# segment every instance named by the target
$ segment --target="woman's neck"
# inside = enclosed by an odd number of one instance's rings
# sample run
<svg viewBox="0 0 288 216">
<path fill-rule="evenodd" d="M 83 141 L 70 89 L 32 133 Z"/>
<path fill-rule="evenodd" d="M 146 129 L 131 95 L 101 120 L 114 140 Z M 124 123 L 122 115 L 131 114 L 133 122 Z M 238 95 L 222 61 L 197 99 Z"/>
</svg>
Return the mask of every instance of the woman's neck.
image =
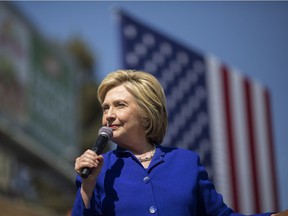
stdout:
<svg viewBox="0 0 288 216">
<path fill-rule="evenodd" d="M 150 143 L 145 139 L 139 139 L 136 141 L 137 140 L 133 141 L 134 140 L 124 143 L 117 143 L 119 146 L 130 151 L 136 156 L 138 156 L 143 155 L 152 150 L 153 150 L 154 146 L 154 145 Z"/>
</svg>

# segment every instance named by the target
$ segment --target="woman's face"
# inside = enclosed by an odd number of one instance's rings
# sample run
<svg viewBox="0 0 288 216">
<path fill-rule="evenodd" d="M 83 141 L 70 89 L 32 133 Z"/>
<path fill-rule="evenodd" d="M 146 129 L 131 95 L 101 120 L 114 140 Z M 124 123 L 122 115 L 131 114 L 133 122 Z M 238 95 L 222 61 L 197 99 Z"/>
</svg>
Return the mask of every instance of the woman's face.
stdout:
<svg viewBox="0 0 288 216">
<path fill-rule="evenodd" d="M 108 91 L 106 95 L 102 105 L 103 113 L 102 124 L 105 125 L 109 124 L 109 126 L 113 131 L 113 141 L 119 145 L 123 145 L 123 147 L 128 146 L 132 144 L 141 140 L 146 139 L 145 129 L 142 123 L 141 118 L 139 114 L 139 107 L 134 98 L 126 89 L 122 84 Z"/>
</svg>

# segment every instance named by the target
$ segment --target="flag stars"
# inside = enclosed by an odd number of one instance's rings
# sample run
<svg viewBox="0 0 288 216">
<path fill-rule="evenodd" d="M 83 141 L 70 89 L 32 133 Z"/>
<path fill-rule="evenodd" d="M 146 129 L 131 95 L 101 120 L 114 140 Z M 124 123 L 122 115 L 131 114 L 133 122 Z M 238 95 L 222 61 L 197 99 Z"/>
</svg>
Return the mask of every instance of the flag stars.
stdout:
<svg viewBox="0 0 288 216">
<path fill-rule="evenodd" d="M 134 50 L 135 54 L 139 56 L 143 56 L 147 54 L 147 49 L 143 44 L 139 43 L 135 45 Z"/>
<path fill-rule="evenodd" d="M 155 63 L 159 65 L 162 65 L 164 63 L 165 59 L 165 57 L 161 54 L 159 52 L 155 52 L 152 54 L 152 58 Z"/>
<path fill-rule="evenodd" d="M 197 73 L 196 73 L 192 70 L 188 70 L 190 71 L 187 71 L 186 75 L 186 79 L 189 80 L 190 80 L 191 84 L 192 85 L 196 83 L 198 79 L 198 77 Z"/>
<path fill-rule="evenodd" d="M 157 66 L 151 61 L 146 61 L 144 64 L 144 70 L 146 71 L 153 72 L 151 73 L 156 72 L 157 68 Z"/>
<path fill-rule="evenodd" d="M 137 30 L 134 25 L 126 25 L 124 28 L 124 36 L 131 40 L 131 39 L 135 39 L 133 38 L 137 37 Z"/>
<path fill-rule="evenodd" d="M 180 64 L 176 61 L 171 61 L 169 64 L 169 69 L 171 72 L 172 73 L 176 75 L 180 73 L 182 68 Z"/>
<path fill-rule="evenodd" d="M 199 119 L 198 117 L 199 125 L 201 125 L 202 127 L 206 127 L 208 124 L 208 117 L 206 113 L 204 112 L 202 112 L 198 115 Z"/>
<path fill-rule="evenodd" d="M 173 128 L 183 128 L 185 125 L 188 119 L 192 119 L 193 116 L 196 116 L 196 119 L 190 122 L 190 128 L 185 128 L 189 133 L 189 140 L 183 140 L 183 144 L 184 146 L 192 143 L 196 141 L 194 140 L 202 136 L 202 132 L 208 125 L 208 117 L 206 112 L 202 111 L 203 112 L 198 112 L 200 105 L 204 101 L 194 95 L 190 95 L 189 99 L 188 97 L 186 103 L 181 105 L 181 109 L 178 112 L 177 118 L 172 122 L 171 121 L 170 127 Z M 168 107 L 174 106 L 175 101 L 172 102 L 174 103 L 168 103 L 166 104 L 170 106 Z M 174 136 L 173 131 L 171 131 L 172 133 L 169 139 L 172 139 Z"/>
<path fill-rule="evenodd" d="M 164 76 L 167 82 L 169 83 L 173 81 L 174 81 L 175 77 L 175 74 L 168 68 L 166 71 L 165 76 Z"/>
<path fill-rule="evenodd" d="M 186 52 L 183 52 L 181 51 L 177 53 L 176 56 L 177 56 L 176 58 L 179 63 L 183 65 L 187 65 L 189 62 L 189 58 Z"/>
<path fill-rule="evenodd" d="M 184 83 L 183 84 L 181 87 L 181 88 L 183 91 L 184 92 L 188 92 L 191 87 L 191 84 L 188 80 L 187 82 L 186 76 L 185 78 L 184 76 L 180 78 L 180 83 Z"/>
<path fill-rule="evenodd" d="M 197 71 L 197 74 L 204 74 L 205 68 L 205 67 L 201 61 L 195 61 L 193 64 L 193 68 L 196 73 Z"/>
<path fill-rule="evenodd" d="M 131 65 L 132 66 L 136 66 L 138 64 L 139 60 L 139 58 L 133 53 L 129 53 L 126 55 L 126 59 L 125 59 L 127 64 Z"/>
<path fill-rule="evenodd" d="M 170 44 L 165 42 L 163 43 L 161 43 L 160 46 L 160 52 L 166 56 L 168 56 L 172 55 L 173 50 Z"/>
<path fill-rule="evenodd" d="M 174 74 L 168 69 L 163 69 L 161 75 L 163 76 L 159 77 L 159 80 L 163 86 L 163 89 L 167 89 L 167 88 L 169 85 L 174 79 Z"/>
<path fill-rule="evenodd" d="M 199 154 L 201 159 L 203 160 L 207 154 L 209 154 L 211 146 L 210 147 L 210 143 L 208 139 L 203 139 L 202 141 L 201 139 L 199 146 L 198 150 L 197 150 Z"/>
<path fill-rule="evenodd" d="M 155 39 L 153 35 L 149 33 L 147 33 L 143 35 L 142 40 L 145 45 L 149 47 L 153 47 L 155 44 Z"/>
<path fill-rule="evenodd" d="M 192 96 L 188 98 L 187 105 L 186 103 L 187 110 L 189 113 L 193 113 L 197 108 L 198 110 L 199 104 L 199 103 L 193 95 Z"/>
<path fill-rule="evenodd" d="M 202 100 L 206 98 L 206 90 L 201 86 L 199 86 L 196 90 L 196 95 L 198 99 Z"/>
<path fill-rule="evenodd" d="M 193 102 L 195 100 L 194 104 L 195 103 L 197 107 L 200 106 L 201 101 L 205 99 L 206 97 L 206 93 L 205 89 L 201 86 L 198 87 L 193 90 L 195 83 L 198 80 L 194 80 L 197 78 L 191 79 L 190 80 L 188 76 L 193 76 L 190 74 L 195 74 L 195 72 L 193 73 L 186 73 L 186 76 L 180 78 L 178 83 L 174 90 L 170 95 L 167 95 L 167 103 L 168 111 L 173 110 L 181 99 L 190 91 L 190 92 L 194 92 L 194 94 L 189 94 L 193 97 L 189 99 Z M 173 81 L 174 76 L 170 75 L 170 74 L 176 74 L 174 73 L 169 73 L 165 76 L 169 75 L 172 76 L 169 81 Z M 165 81 L 167 81 L 168 77 L 165 77 Z M 166 85 L 168 85 L 168 82 L 166 82 Z M 168 102 L 171 101 L 171 103 Z"/>
</svg>

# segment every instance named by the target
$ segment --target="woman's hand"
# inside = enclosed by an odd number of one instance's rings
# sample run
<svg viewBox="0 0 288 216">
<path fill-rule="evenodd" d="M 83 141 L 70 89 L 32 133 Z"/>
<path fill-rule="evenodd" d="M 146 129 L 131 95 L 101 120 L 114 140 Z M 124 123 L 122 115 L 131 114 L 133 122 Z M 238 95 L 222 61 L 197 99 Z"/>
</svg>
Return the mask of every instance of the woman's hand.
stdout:
<svg viewBox="0 0 288 216">
<path fill-rule="evenodd" d="M 90 207 L 89 206 L 90 200 L 94 190 L 97 178 L 102 168 L 104 161 L 103 156 L 101 155 L 97 155 L 94 151 L 90 150 L 86 150 L 80 157 L 76 158 L 75 165 L 75 172 L 80 173 L 83 168 L 88 168 L 93 169 L 91 173 L 86 179 L 82 178 L 81 192 L 82 198 L 86 208 Z"/>
<path fill-rule="evenodd" d="M 99 174 L 103 165 L 104 160 L 102 155 L 97 155 L 94 151 L 90 150 L 88 150 L 84 152 L 80 157 L 76 158 L 75 165 L 75 171 L 80 174 L 81 170 L 84 168 L 88 168 L 92 169 L 92 173 L 88 176 L 87 180 L 89 179 L 90 181 L 94 179 L 94 181 Z M 85 180 L 87 179 L 83 179 L 83 181 Z"/>
</svg>

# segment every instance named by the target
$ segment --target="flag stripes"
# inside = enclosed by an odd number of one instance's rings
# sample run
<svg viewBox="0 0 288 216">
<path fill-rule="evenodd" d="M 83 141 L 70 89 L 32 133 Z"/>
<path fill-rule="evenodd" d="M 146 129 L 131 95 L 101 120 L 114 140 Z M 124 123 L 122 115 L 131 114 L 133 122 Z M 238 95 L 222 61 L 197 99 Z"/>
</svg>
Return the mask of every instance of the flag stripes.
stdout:
<svg viewBox="0 0 288 216">
<path fill-rule="evenodd" d="M 274 154 L 271 148 L 273 139 L 268 137 L 272 134 L 272 129 L 269 120 L 271 114 L 269 108 L 269 97 L 268 90 L 259 83 L 244 76 L 239 72 L 224 65 L 217 59 L 209 56 L 207 63 L 209 70 L 207 71 L 210 100 L 209 101 L 211 119 L 213 123 L 211 132 L 213 147 L 213 162 L 215 166 L 214 179 L 215 184 L 224 197 L 225 201 L 236 211 L 248 214 L 269 211 L 278 209 L 277 190 L 275 180 L 275 171 Z M 224 157 L 223 150 L 228 156 Z M 225 195 L 229 192 L 225 190 L 229 190 L 230 195 Z"/>
<path fill-rule="evenodd" d="M 238 211 L 244 209 L 248 212 L 254 212 L 253 207 L 254 203 L 247 198 L 253 189 L 251 182 L 251 171 L 249 168 L 251 164 L 251 161 L 249 157 L 247 157 L 247 152 L 249 152 L 249 148 L 247 138 L 247 130 L 245 130 L 246 120 L 246 114 L 243 110 L 244 102 L 240 99 L 244 98 L 244 94 L 242 86 L 243 80 L 243 76 L 239 73 L 230 73 L 231 79 L 231 91 L 233 92 L 232 103 L 231 105 L 234 118 L 233 125 L 233 129 L 235 136 L 234 135 L 235 143 L 235 157 L 236 167 L 237 173 L 236 171 L 238 182 Z"/>
<path fill-rule="evenodd" d="M 249 83 L 247 79 L 244 79 L 243 85 L 245 97 L 245 104 L 246 104 L 244 112 L 248 113 L 247 114 L 247 120 L 246 124 L 248 135 L 248 141 L 249 151 L 248 151 L 250 155 L 251 161 L 252 177 L 251 175 L 254 192 L 254 200 L 255 208 L 256 212 L 259 212 L 260 206 L 259 201 L 260 203 L 259 191 L 258 184 L 259 180 L 258 180 L 257 159 L 256 149 L 255 136 L 255 127 L 253 119 L 253 113 L 252 109 L 253 103 L 251 93 L 252 89 L 250 82 Z"/>
<path fill-rule="evenodd" d="M 238 189 L 237 187 L 238 183 L 238 179 L 236 175 L 236 160 L 234 160 L 236 153 L 234 148 L 236 146 L 234 142 L 235 140 L 234 136 L 233 123 L 232 109 L 231 108 L 232 103 L 231 101 L 232 99 L 230 83 L 230 73 L 229 73 L 227 68 L 223 65 L 222 65 L 219 72 L 222 79 L 223 91 L 222 90 L 223 94 L 224 102 L 223 100 L 224 106 L 224 112 L 226 113 L 225 117 L 226 127 L 227 146 L 228 154 L 230 165 L 229 169 L 232 187 L 232 205 L 236 211 L 239 211 L 238 200 Z"/>
<path fill-rule="evenodd" d="M 215 185 L 217 189 L 223 196 L 224 200 L 230 207 L 234 208 L 232 201 L 232 187 L 230 175 L 230 169 L 229 156 L 227 153 L 227 147 L 226 124 L 225 117 L 224 104 L 221 102 L 224 101 L 223 86 L 223 80 L 219 74 L 219 70 L 220 68 L 218 59 L 215 57 L 207 54 L 206 58 L 206 62 L 209 69 L 207 72 L 207 84 L 209 92 L 209 96 L 208 100 L 209 104 L 210 122 L 210 126 L 212 147 L 212 159 L 213 163 L 212 163 L 215 168 L 213 172 L 214 176 L 213 177 Z"/>
<path fill-rule="evenodd" d="M 258 211 L 265 208 L 270 205 L 270 201 L 273 205 L 273 201 L 269 196 L 273 194 L 272 187 L 272 179 L 270 176 L 271 173 L 267 172 L 268 169 L 272 171 L 270 165 L 271 161 L 266 159 L 269 158 L 269 151 L 268 140 L 266 137 L 267 132 L 267 128 L 265 122 L 265 107 L 264 94 L 262 93 L 262 89 L 260 85 L 256 85 L 252 88 L 253 90 L 253 97 L 255 102 L 253 108 L 253 113 L 255 113 L 253 121 L 258 123 L 258 127 L 255 128 L 255 135 L 256 151 L 260 151 L 257 155 L 257 167 L 259 167 L 258 172 L 259 179 L 262 181 L 259 180 L 258 188 L 259 192 L 259 197 L 263 197 L 260 200 L 259 207 Z"/>
<path fill-rule="evenodd" d="M 265 133 L 267 134 L 266 138 L 268 142 L 268 152 L 270 153 L 268 158 L 270 158 L 271 159 L 269 164 L 270 164 L 269 170 L 271 170 L 271 179 L 272 183 L 271 188 L 272 186 L 272 192 L 270 196 L 272 200 L 272 204 L 275 211 L 278 211 L 279 207 L 278 195 L 277 191 L 278 191 L 276 179 L 277 174 L 276 171 L 276 163 L 274 149 L 274 142 L 272 126 L 272 113 L 271 108 L 270 95 L 269 91 L 265 88 L 264 95 L 264 99 L 265 115 L 265 124 L 267 127 Z"/>
</svg>

